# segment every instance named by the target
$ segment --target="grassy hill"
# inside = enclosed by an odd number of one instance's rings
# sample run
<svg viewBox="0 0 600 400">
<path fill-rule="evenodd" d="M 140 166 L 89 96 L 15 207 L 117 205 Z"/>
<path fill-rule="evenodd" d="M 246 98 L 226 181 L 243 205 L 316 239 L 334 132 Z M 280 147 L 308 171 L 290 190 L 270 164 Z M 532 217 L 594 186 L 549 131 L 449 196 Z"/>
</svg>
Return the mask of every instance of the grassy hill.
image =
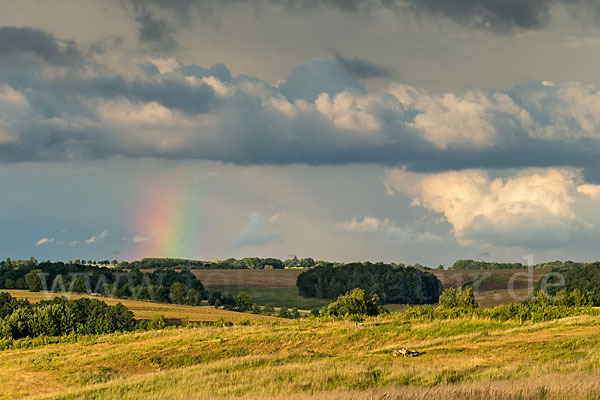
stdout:
<svg viewBox="0 0 600 400">
<path fill-rule="evenodd" d="M 282 324 L 277 321 L 248 326 L 193 328 L 173 328 L 160 331 L 85 337 L 75 343 L 50 345 L 36 348 L 0 351 L 0 398 L 101 399 L 203 399 L 226 398 L 261 399 L 267 398 L 290 399 L 406 399 L 410 398 L 471 399 L 594 399 L 600 397 L 600 317 L 585 316 L 535 324 L 468 319 L 421 322 L 409 322 L 397 315 L 357 324 L 345 321 L 325 322 L 302 320 Z M 393 350 L 404 347 L 424 352 L 419 358 L 394 357 Z"/>
</svg>

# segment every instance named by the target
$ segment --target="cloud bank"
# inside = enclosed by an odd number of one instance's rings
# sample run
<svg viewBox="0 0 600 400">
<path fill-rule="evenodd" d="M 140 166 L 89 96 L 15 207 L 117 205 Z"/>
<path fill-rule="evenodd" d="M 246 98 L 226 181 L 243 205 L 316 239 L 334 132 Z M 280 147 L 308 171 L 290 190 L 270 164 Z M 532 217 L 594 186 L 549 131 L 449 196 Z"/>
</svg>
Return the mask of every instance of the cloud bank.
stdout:
<svg viewBox="0 0 600 400">
<path fill-rule="evenodd" d="M 226 65 L 218 64 L 206 69 L 196 65 L 183 65 L 173 58 L 140 60 L 124 75 L 81 55 L 74 44 L 28 28 L 2 28 L 0 32 L 0 44 L 18 35 L 35 38 L 39 43 L 19 44 L 15 49 L 5 46 L 0 54 L 0 153 L 1 162 L 96 159 L 112 156 L 210 160 L 243 164 L 327 164 L 372 163 L 390 166 L 404 166 L 417 171 L 442 171 L 451 169 L 567 166 L 583 168 L 586 176 L 599 176 L 596 156 L 600 150 L 600 87 L 575 82 L 558 84 L 544 81 L 532 81 L 508 90 L 475 89 L 454 93 L 434 93 L 401 83 L 393 83 L 383 90 L 370 92 L 334 59 L 316 59 L 296 67 L 284 81 L 274 85 L 257 78 L 244 75 L 232 76 Z M 65 58 L 77 61 L 64 64 Z"/>
<path fill-rule="evenodd" d="M 493 178 L 484 170 L 451 171 L 435 174 L 424 174 L 409 172 L 402 168 L 386 170 L 385 184 L 390 191 L 403 193 L 413 198 L 413 205 L 423 207 L 440 216 L 452 226 L 455 237 L 464 244 L 476 243 L 491 243 L 511 247 L 550 248 L 567 246 L 579 241 L 590 241 L 600 239 L 600 219 L 595 211 L 600 205 L 600 185 L 586 183 L 579 170 L 551 168 L 538 170 L 524 170 L 513 176 Z"/>
</svg>

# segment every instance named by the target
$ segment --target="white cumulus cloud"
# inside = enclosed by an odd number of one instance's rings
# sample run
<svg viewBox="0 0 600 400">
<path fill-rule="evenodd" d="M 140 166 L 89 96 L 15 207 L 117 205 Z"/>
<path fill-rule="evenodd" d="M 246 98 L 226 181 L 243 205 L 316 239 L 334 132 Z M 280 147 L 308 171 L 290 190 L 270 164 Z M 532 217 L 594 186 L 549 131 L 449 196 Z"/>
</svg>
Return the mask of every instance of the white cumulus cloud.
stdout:
<svg viewBox="0 0 600 400">
<path fill-rule="evenodd" d="M 35 245 L 36 246 L 40 246 L 46 244 L 48 244 L 54 242 L 54 239 L 52 238 L 42 238 L 36 242 Z"/>
<path fill-rule="evenodd" d="M 549 169 L 524 170 L 515 175 L 504 178 L 492 178 L 486 170 L 474 170 L 452 171 L 434 174 L 421 174 L 408 172 L 404 169 L 388 169 L 385 180 L 387 189 L 407 194 L 413 198 L 413 204 L 427 209 L 442 216 L 452 227 L 456 238 L 464 242 L 479 241 L 510 246 L 515 246 L 536 244 L 547 247 L 565 244 L 584 232 L 588 234 L 598 234 L 600 226 L 600 221 L 594 210 L 600 206 L 600 186 L 584 183 L 581 171 L 572 169 L 547 168 Z"/>
<path fill-rule="evenodd" d="M 106 238 L 109 234 L 110 233 L 106 230 L 97 235 L 94 235 L 85 241 L 85 243 L 89 244 L 93 244 L 98 242 Z"/>
<path fill-rule="evenodd" d="M 155 233 L 156 232 L 153 232 L 146 236 L 136 235 L 132 237 L 132 239 L 134 243 L 139 243 L 137 244 L 144 243 L 151 241 Z"/>
</svg>

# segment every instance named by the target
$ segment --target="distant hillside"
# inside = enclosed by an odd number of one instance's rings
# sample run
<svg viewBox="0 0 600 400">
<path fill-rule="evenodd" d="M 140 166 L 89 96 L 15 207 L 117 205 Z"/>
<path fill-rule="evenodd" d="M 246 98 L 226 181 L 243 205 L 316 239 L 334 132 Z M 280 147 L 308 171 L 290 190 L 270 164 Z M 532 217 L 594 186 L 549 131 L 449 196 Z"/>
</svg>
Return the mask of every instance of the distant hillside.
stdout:
<svg viewBox="0 0 600 400">
<path fill-rule="evenodd" d="M 468 259 L 470 260 L 458 260 L 452 265 L 451 270 L 488 270 L 511 269 L 521 269 L 529 267 L 520 263 L 506 263 L 494 262 L 476 261 Z M 553 268 L 561 268 L 580 267 L 586 265 L 586 263 L 569 261 L 552 261 L 554 262 L 540 263 L 532 266 L 535 268 L 540 269 Z"/>
</svg>

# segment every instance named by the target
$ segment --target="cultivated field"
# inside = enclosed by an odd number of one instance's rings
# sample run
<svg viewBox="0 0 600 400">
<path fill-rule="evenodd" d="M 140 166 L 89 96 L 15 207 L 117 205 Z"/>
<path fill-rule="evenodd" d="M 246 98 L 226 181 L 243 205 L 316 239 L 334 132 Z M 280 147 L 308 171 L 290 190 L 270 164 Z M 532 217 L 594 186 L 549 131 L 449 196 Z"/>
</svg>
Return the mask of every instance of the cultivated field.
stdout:
<svg viewBox="0 0 600 400">
<path fill-rule="evenodd" d="M 170 304 L 165 304 L 141 301 L 100 297 L 92 297 L 103 301 L 110 305 L 121 303 L 133 312 L 136 319 L 150 319 L 156 315 L 162 315 L 171 322 L 213 322 L 222 318 L 227 321 L 235 322 L 241 319 L 257 321 L 275 321 L 280 319 L 267 316 L 236 312 L 219 309 L 209 306 L 189 306 Z M 44 292 L 31 292 L 23 290 L 1 290 L 18 299 L 27 299 L 32 302 L 36 302 L 49 299 Z M 73 299 L 87 297 L 91 297 L 86 295 L 68 294 L 66 297 Z M 51 296 L 59 296 L 59 294 L 47 294 Z"/>
<path fill-rule="evenodd" d="M 208 288 L 215 287 L 235 286 L 242 287 L 260 287 L 285 288 L 296 287 L 296 281 L 299 274 L 305 271 L 304 269 L 276 269 L 272 270 L 258 269 L 195 269 L 190 271 Z"/>
<path fill-rule="evenodd" d="M 458 399 L 594 399 L 600 398 L 600 317 L 575 317 L 537 324 L 465 319 L 424 322 L 408 322 L 397 316 L 369 320 L 359 324 L 344 321 L 326 323 L 308 320 L 248 326 L 193 328 L 180 328 L 140 333 L 118 334 L 82 339 L 78 343 L 53 345 L 23 350 L 0 351 L 0 398 L 103 399 L 207 399 L 224 398 L 247 399 Z M 392 350 L 405 347 L 422 352 L 420 357 L 395 357 Z"/>
</svg>

